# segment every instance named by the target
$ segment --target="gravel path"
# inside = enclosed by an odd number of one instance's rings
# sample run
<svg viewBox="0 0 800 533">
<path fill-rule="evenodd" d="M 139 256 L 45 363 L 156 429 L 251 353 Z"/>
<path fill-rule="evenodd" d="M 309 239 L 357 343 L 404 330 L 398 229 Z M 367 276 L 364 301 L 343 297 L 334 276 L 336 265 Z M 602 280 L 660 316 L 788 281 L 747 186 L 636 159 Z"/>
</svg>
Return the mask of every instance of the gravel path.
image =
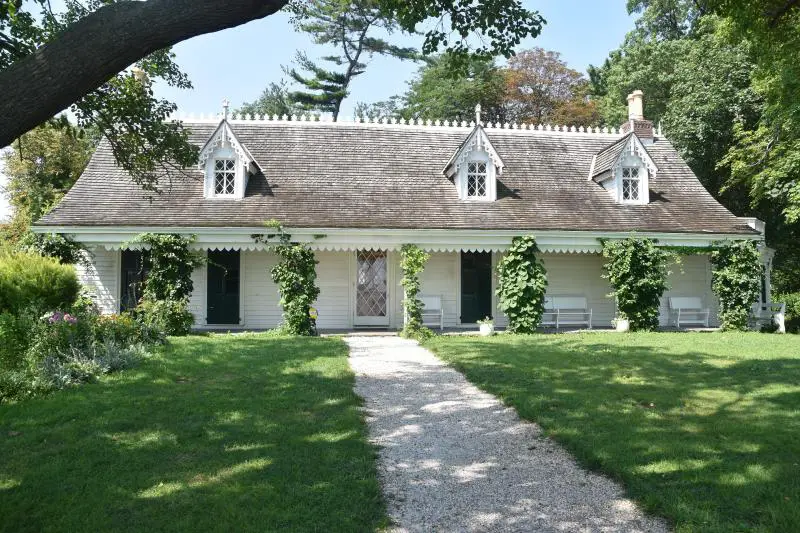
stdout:
<svg viewBox="0 0 800 533">
<path fill-rule="evenodd" d="M 621 488 L 608 478 L 585 471 L 558 445 L 543 436 L 538 425 L 521 421 L 513 409 L 504 407 L 496 398 L 480 390 L 415 342 L 396 337 L 345 337 L 350 349 L 350 363 L 357 376 L 356 392 L 365 399 L 370 437 L 380 448 L 379 471 L 390 514 L 395 524 L 394 532 L 514 531 L 623 532 L 667 532 L 667 527 L 659 520 L 646 516 L 624 497 Z"/>
</svg>

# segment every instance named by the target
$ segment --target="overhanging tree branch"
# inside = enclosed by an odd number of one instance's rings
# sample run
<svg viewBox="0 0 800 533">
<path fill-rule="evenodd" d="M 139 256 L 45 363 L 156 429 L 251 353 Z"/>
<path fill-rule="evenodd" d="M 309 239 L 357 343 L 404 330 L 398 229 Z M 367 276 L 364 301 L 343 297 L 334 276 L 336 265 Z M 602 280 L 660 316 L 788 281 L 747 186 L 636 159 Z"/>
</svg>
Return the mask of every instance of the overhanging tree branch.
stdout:
<svg viewBox="0 0 800 533">
<path fill-rule="evenodd" d="M 104 6 L 71 25 L 59 37 L 0 73 L 0 147 L 8 145 L 12 140 L 58 113 L 136 61 L 156 51 L 195 36 L 233 27 L 274 14 L 287 4 L 287 0 L 149 0 L 145 2 L 123 2 Z"/>
</svg>

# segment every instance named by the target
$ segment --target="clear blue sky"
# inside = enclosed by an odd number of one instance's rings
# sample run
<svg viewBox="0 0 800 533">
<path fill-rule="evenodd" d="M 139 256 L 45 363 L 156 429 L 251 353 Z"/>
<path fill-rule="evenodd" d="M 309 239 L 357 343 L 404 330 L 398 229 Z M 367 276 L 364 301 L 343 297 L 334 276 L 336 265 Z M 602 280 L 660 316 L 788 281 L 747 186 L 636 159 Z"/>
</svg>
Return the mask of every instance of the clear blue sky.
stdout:
<svg viewBox="0 0 800 533">
<path fill-rule="evenodd" d="M 159 85 L 156 93 L 177 103 L 180 112 L 207 113 L 220 111 L 221 101 L 227 97 L 235 108 L 244 102 L 254 100 L 269 83 L 286 77 L 280 65 L 290 65 L 297 50 L 304 50 L 312 59 L 324 55 L 324 50 L 310 42 L 307 36 L 294 32 L 287 15 L 277 14 L 237 28 L 195 38 L 175 46 L 177 62 L 189 76 L 195 88 L 189 92 Z M 536 9 L 548 20 L 540 36 L 523 42 L 520 49 L 536 46 L 559 52 L 570 67 L 584 73 L 589 64 L 601 64 L 609 52 L 620 45 L 626 33 L 633 28 L 634 18 L 627 14 L 624 0 L 528 0 L 524 3 L 528 9 Z M 343 117 L 352 116 L 354 106 L 358 101 L 375 102 L 405 92 L 408 81 L 418 68 L 418 64 L 380 57 L 374 57 L 365 73 L 356 79 L 350 95 L 343 105 Z M 406 46 L 419 46 L 422 41 L 420 37 L 397 34 L 391 36 L 392 42 Z"/>
<path fill-rule="evenodd" d="M 156 86 L 157 95 L 177 103 L 180 112 L 205 113 L 220 112 L 223 98 L 228 98 L 235 109 L 244 102 L 254 100 L 269 83 L 285 77 L 281 65 L 290 65 L 297 50 L 304 50 L 312 59 L 324 55 L 324 51 L 310 42 L 307 36 L 294 32 L 287 15 L 281 13 L 236 28 L 194 38 L 174 47 L 178 63 L 194 84 L 194 90 L 179 90 L 163 85 Z M 602 63 L 609 52 L 620 45 L 626 33 L 633 28 L 634 18 L 627 14 L 624 0 L 525 0 L 526 7 L 540 12 L 547 21 L 540 36 L 523 42 L 520 49 L 536 46 L 561 53 L 564 61 L 572 68 L 584 72 L 589 65 Z M 343 117 L 351 116 L 356 103 L 360 101 L 371 103 L 405 92 L 408 82 L 419 66 L 413 63 L 379 57 L 374 57 L 364 74 L 355 81 L 350 97 L 344 102 Z M 390 38 L 396 44 L 419 47 L 422 38 L 396 34 Z M 0 220 L 6 218 L 8 211 L 5 195 L 0 194 Z M 0 187 L 6 182 L 0 168 Z M 54 7 L 58 9 L 59 1 L 55 0 Z"/>
</svg>

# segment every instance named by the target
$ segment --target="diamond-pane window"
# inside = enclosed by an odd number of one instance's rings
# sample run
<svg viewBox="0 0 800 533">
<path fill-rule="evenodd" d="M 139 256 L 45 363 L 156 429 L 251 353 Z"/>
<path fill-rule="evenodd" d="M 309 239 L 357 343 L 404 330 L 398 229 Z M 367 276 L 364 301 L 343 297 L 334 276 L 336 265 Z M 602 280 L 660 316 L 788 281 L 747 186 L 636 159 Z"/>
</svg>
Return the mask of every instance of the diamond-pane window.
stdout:
<svg viewBox="0 0 800 533">
<path fill-rule="evenodd" d="M 635 167 L 622 167 L 622 197 L 623 201 L 638 201 L 640 198 L 640 185 L 639 168 Z"/>
<path fill-rule="evenodd" d="M 215 195 L 234 195 L 235 173 L 235 163 L 234 159 L 216 159 L 214 165 L 214 191 Z"/>
<path fill-rule="evenodd" d="M 487 197 L 487 170 L 485 162 L 474 161 L 468 163 L 467 172 L 467 197 Z"/>
<path fill-rule="evenodd" d="M 356 301 L 357 317 L 385 317 L 387 313 L 387 264 L 385 252 L 377 251 L 359 251 L 357 255 L 357 296 Z"/>
</svg>

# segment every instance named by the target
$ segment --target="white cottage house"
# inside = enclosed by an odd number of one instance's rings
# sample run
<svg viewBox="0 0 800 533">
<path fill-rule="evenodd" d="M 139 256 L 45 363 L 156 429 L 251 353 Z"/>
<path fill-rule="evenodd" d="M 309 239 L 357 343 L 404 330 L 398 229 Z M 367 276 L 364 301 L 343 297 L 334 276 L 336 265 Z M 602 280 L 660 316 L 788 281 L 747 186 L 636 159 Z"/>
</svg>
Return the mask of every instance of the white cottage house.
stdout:
<svg viewBox="0 0 800 533">
<path fill-rule="evenodd" d="M 198 167 L 161 177 L 162 193 L 148 197 L 115 163 L 109 145 L 101 143 L 80 179 L 58 206 L 36 224 L 37 231 L 70 234 L 89 248 L 91 265 L 79 273 L 105 313 L 115 313 L 132 304 L 139 275 L 139 252 L 125 249 L 125 243 L 141 232 L 196 234 L 195 246 L 212 260 L 195 272 L 191 308 L 199 328 L 272 328 L 281 322 L 280 298 L 267 270 L 277 259 L 252 239 L 269 219 L 279 220 L 296 240 L 306 241 L 317 251 L 320 293 L 318 327 L 325 329 L 368 327 L 397 328 L 402 326 L 399 247 L 412 242 L 432 253 L 423 275 L 422 294 L 442 305 L 444 327 L 466 327 L 489 315 L 502 327 L 505 318 L 497 311 L 495 265 L 514 236 L 535 235 L 547 270 L 549 302 L 567 301 L 591 311 L 591 326 L 609 328 L 616 312 L 608 283 L 602 277 L 601 238 L 619 238 L 631 235 L 656 238 L 663 245 L 705 247 L 725 238 L 763 240 L 764 228 L 760 220 L 737 218 L 710 195 L 667 140 L 642 115 L 642 93 L 638 90 L 629 97 L 629 119 L 619 130 L 491 124 L 472 123 L 331 122 L 284 118 L 218 117 L 184 120 L 201 152 Z M 671 275 L 662 306 L 662 324 L 671 323 L 670 298 L 691 297 L 710 312 L 710 325 L 716 324 L 717 301 L 711 290 L 711 269 L 707 255 L 688 255 Z M 768 301 L 769 281 L 767 276 L 762 298 Z"/>
</svg>

